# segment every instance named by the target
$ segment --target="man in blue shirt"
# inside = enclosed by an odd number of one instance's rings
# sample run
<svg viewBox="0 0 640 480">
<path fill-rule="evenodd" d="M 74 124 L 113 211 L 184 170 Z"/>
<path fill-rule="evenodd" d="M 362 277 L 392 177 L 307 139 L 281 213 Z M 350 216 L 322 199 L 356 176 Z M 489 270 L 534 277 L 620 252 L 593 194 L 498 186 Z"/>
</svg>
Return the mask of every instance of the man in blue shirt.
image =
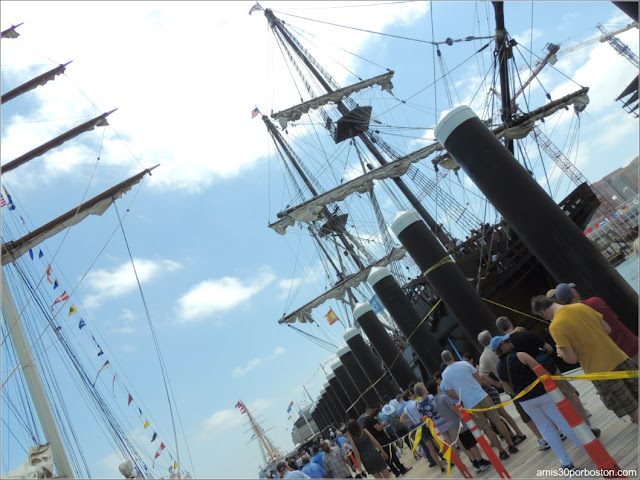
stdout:
<svg viewBox="0 0 640 480">
<path fill-rule="evenodd" d="M 295 470 L 290 469 L 286 462 L 279 462 L 276 468 L 280 478 L 292 478 L 305 479 L 310 477 L 301 471 Z"/>
<path fill-rule="evenodd" d="M 302 459 L 302 464 L 303 466 L 301 471 L 307 475 L 311 478 L 326 478 L 327 474 L 323 467 L 313 462 L 305 455 Z"/>
<path fill-rule="evenodd" d="M 312 461 L 318 465 L 323 468 L 323 460 L 324 452 L 319 450 L 319 449 L 318 445 L 314 446 L 312 451 L 313 451 L 314 456 Z"/>
</svg>

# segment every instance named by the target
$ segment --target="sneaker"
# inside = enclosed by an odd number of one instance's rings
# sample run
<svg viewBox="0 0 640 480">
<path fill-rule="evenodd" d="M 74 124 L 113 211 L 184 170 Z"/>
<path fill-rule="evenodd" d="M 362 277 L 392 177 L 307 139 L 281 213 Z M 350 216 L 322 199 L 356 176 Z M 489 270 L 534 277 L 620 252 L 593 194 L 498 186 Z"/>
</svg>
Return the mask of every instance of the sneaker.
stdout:
<svg viewBox="0 0 640 480">
<path fill-rule="evenodd" d="M 477 465 L 474 465 L 474 473 L 477 474 L 481 473 L 482 469 L 480 466 L 480 465 L 475 464 Z"/>
<path fill-rule="evenodd" d="M 572 472 L 576 470 L 575 465 L 574 467 L 573 463 L 571 463 L 567 465 L 562 465 L 562 470 L 569 470 L 569 472 Z"/>
<path fill-rule="evenodd" d="M 510 458 L 509 454 L 505 451 L 503 451 L 499 453 L 499 459 L 501 460 L 505 460 Z"/>
<path fill-rule="evenodd" d="M 512 442 L 513 440 L 514 445 L 516 445 L 522 442 L 527 438 L 526 435 L 522 434 L 524 435 L 516 435 L 512 437 Z"/>
<path fill-rule="evenodd" d="M 488 469 L 493 466 L 492 465 L 491 462 L 485 459 L 484 459 L 480 461 L 479 462 L 480 470 L 483 471 L 489 470 Z"/>
<path fill-rule="evenodd" d="M 597 428 L 591 428 L 591 430 L 593 434 L 596 438 L 599 438 L 601 433 L 601 430 Z"/>
<path fill-rule="evenodd" d="M 562 441 L 566 440 L 567 437 L 566 436 L 563 432 L 559 432 L 559 436 Z"/>
<path fill-rule="evenodd" d="M 547 442 L 546 439 L 542 438 L 544 439 L 538 439 L 538 450 L 541 451 L 547 450 L 551 447 L 550 446 Z"/>
<path fill-rule="evenodd" d="M 519 452 L 515 445 L 511 445 L 513 446 L 509 446 L 508 449 L 509 453 L 514 454 Z"/>
<path fill-rule="evenodd" d="M 409 472 L 413 467 L 405 467 L 404 470 L 401 471 L 401 475 L 403 475 Z"/>
</svg>

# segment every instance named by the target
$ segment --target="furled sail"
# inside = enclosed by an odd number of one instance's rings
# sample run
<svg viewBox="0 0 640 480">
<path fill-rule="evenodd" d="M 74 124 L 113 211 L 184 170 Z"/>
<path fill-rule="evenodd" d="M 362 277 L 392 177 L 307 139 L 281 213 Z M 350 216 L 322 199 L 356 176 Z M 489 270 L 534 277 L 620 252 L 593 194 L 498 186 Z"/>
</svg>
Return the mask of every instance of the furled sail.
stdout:
<svg viewBox="0 0 640 480">
<path fill-rule="evenodd" d="M 507 124 L 503 124 L 492 131 L 499 138 L 506 138 L 512 140 L 525 138 L 532 131 L 535 126 L 535 122 L 542 119 L 550 116 L 559 110 L 567 107 L 573 104 L 577 112 L 583 111 L 589 102 L 587 93 L 589 89 L 588 86 L 565 96 L 546 105 L 514 119 Z M 456 171 L 461 167 L 447 154 L 440 155 L 432 160 L 432 164 Z"/>
<path fill-rule="evenodd" d="M 15 469 L 5 473 L 2 477 L 6 479 L 48 478 L 52 478 L 54 469 L 53 463 L 53 459 L 49 443 L 39 444 L 29 449 L 28 458 L 24 463 Z"/>
<path fill-rule="evenodd" d="M 2 266 L 17 259 L 36 245 L 69 227 L 78 224 L 89 215 L 102 215 L 115 201 L 130 190 L 135 185 L 141 181 L 143 177 L 158 166 L 145 170 L 113 187 L 79 206 L 74 208 L 56 219 L 17 240 L 2 244 Z"/>
<path fill-rule="evenodd" d="M 287 227 L 294 225 L 295 221 L 310 222 L 321 219 L 323 208 L 331 203 L 343 200 L 353 192 L 364 193 L 371 190 L 374 180 L 380 180 L 398 177 L 406 173 L 410 166 L 438 150 L 444 149 L 440 144 L 434 143 L 375 169 L 346 183 L 332 189 L 296 206 L 276 214 L 281 219 L 268 226 L 280 234 L 285 234 Z"/>
<path fill-rule="evenodd" d="M 337 103 L 350 95 L 363 89 L 377 84 L 384 90 L 390 93 L 393 87 L 391 79 L 395 72 L 391 71 L 382 75 L 345 87 L 307 101 L 285 110 L 271 114 L 272 118 L 277 120 L 282 128 L 285 128 L 289 122 L 296 121 L 300 119 L 302 115 L 329 103 Z"/>
<path fill-rule="evenodd" d="M 371 268 L 387 266 L 390 262 L 402 259 L 407 252 L 401 248 L 393 248 L 389 254 L 366 267 L 362 270 L 349 276 L 337 283 L 330 289 L 306 304 L 304 306 L 280 319 L 277 323 L 294 323 L 297 321 L 304 323 L 309 322 L 313 322 L 310 311 L 330 299 L 340 299 L 344 297 L 348 289 L 356 287 L 367 279 Z"/>
</svg>

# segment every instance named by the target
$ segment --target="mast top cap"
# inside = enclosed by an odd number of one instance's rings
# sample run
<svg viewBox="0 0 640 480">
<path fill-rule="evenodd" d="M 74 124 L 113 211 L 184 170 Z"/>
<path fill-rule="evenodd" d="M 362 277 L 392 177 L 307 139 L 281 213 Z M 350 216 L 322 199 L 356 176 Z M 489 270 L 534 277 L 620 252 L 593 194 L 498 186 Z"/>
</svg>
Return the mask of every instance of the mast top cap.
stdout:
<svg viewBox="0 0 640 480">
<path fill-rule="evenodd" d="M 391 272 L 385 267 L 373 267 L 370 272 L 367 281 L 372 287 L 385 278 L 391 276 Z"/>
<path fill-rule="evenodd" d="M 395 236 L 398 237 L 406 228 L 414 223 L 421 221 L 420 216 L 414 211 L 405 211 L 403 212 L 398 212 L 395 217 L 390 227 Z"/>
<path fill-rule="evenodd" d="M 344 341 L 348 341 L 352 338 L 358 335 L 362 335 L 359 329 L 351 328 L 347 329 L 343 335 L 343 338 L 346 340 Z"/>
<path fill-rule="evenodd" d="M 362 303 L 357 303 L 353 311 L 353 316 L 354 320 L 358 319 L 370 311 L 373 311 L 372 307 L 368 304 Z"/>
<path fill-rule="evenodd" d="M 474 111 L 470 107 L 463 105 L 450 110 L 439 122 L 435 129 L 434 136 L 443 147 L 452 132 L 456 130 L 462 123 L 472 118 L 478 118 Z"/>
<path fill-rule="evenodd" d="M 338 349 L 336 353 L 338 357 L 341 357 L 350 351 L 350 347 L 348 346 L 344 346 L 339 349 Z"/>
</svg>

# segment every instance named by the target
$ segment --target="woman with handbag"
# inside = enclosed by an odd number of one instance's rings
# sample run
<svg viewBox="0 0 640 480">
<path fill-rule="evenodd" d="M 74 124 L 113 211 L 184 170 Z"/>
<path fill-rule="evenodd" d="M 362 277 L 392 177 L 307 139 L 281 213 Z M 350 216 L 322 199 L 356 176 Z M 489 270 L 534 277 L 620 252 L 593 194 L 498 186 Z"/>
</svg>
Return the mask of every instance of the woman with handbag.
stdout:
<svg viewBox="0 0 640 480">
<path fill-rule="evenodd" d="M 392 478 L 387 463 L 388 456 L 380 444 L 371 434 L 368 430 L 362 428 L 355 419 L 350 419 L 347 425 L 347 438 L 353 449 L 356 459 L 357 464 L 364 474 L 365 470 L 376 478 Z"/>
</svg>

